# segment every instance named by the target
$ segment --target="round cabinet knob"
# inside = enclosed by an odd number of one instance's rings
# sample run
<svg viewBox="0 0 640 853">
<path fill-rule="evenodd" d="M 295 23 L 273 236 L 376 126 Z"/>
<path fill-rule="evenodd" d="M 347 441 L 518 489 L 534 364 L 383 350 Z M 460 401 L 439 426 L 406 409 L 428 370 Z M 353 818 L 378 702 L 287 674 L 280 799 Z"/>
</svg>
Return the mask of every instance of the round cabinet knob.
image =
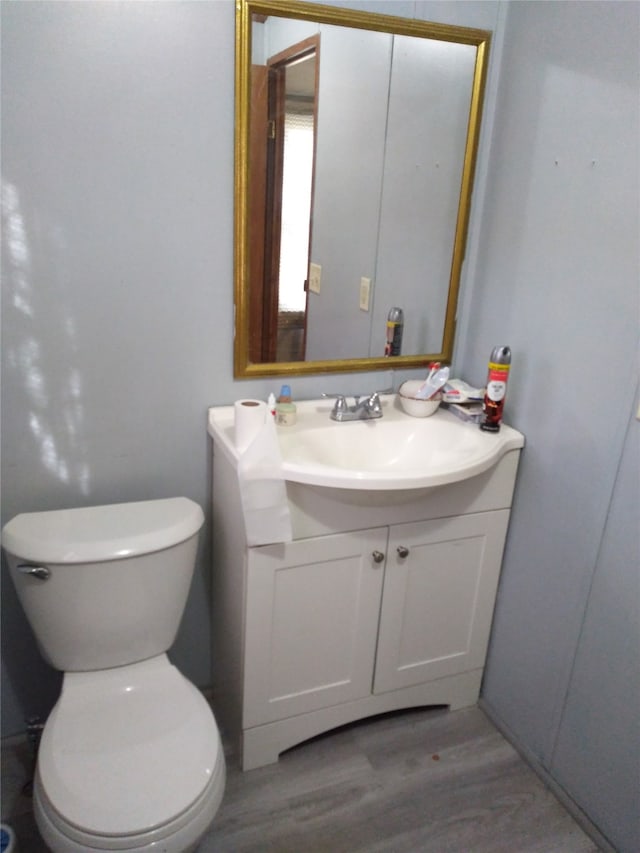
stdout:
<svg viewBox="0 0 640 853">
<path fill-rule="evenodd" d="M 384 553 L 376 550 L 371 554 L 375 563 L 381 563 L 384 561 L 385 557 Z"/>
<path fill-rule="evenodd" d="M 406 558 L 409 554 L 410 553 L 409 549 L 405 546 L 400 546 L 397 548 L 397 552 L 400 558 Z"/>
</svg>

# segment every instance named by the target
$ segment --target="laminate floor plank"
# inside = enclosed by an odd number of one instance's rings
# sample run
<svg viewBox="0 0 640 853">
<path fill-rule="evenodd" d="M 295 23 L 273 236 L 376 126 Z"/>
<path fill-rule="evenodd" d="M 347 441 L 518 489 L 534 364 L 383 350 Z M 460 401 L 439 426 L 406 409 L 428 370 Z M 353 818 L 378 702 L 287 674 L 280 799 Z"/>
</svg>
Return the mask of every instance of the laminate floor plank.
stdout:
<svg viewBox="0 0 640 853">
<path fill-rule="evenodd" d="M 454 712 L 437 709 L 419 709 L 370 719 L 330 732 L 283 753 L 278 763 L 242 774 L 233 755 L 228 753 L 227 782 L 224 799 L 216 820 L 199 848 L 199 853 L 593 853 L 599 849 L 478 707 Z M 4 815 L 17 833 L 22 853 L 43 853 L 46 849 L 38 834 L 24 797 L 19 797 L 19 814 Z M 7 776 L 17 776 L 9 761 Z"/>
<path fill-rule="evenodd" d="M 278 764 L 239 775 L 231 763 L 226 796 L 215 824 L 202 845 L 202 853 L 367 853 L 539 853 L 592 853 L 599 849 L 478 708 L 454 712 L 421 709 L 367 720 L 321 736 L 282 755 Z"/>
</svg>

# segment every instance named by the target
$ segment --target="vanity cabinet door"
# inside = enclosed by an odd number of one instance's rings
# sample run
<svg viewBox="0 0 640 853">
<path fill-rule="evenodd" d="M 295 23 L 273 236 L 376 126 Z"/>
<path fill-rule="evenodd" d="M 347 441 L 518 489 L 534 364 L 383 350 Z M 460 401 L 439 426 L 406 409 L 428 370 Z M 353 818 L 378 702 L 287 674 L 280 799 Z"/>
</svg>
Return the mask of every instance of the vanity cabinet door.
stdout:
<svg viewBox="0 0 640 853">
<path fill-rule="evenodd" d="M 422 683 L 435 679 L 483 667 L 486 653 L 509 515 L 508 509 L 426 522 L 395 525 L 390 531 L 381 615 L 374 692 L 381 693 Z"/>
<path fill-rule="evenodd" d="M 243 728 L 248 728 L 367 696 L 371 694 L 388 527 L 366 530 L 250 549 L 248 556 Z"/>
</svg>

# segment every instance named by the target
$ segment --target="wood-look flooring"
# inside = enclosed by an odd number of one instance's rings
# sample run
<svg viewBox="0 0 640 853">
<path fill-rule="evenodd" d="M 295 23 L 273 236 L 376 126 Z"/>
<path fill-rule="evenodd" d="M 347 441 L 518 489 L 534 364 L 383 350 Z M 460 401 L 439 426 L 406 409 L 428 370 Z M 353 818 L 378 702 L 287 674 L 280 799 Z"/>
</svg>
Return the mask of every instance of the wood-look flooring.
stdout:
<svg viewBox="0 0 640 853">
<path fill-rule="evenodd" d="M 199 853 L 504 853 L 592 853 L 599 849 L 478 708 L 452 712 L 436 709 L 419 709 L 366 720 L 329 733 L 284 753 L 278 763 L 242 774 L 233 756 L 229 754 L 225 798 L 214 824 L 199 848 Z M 27 811 L 10 821 L 21 843 L 21 853 L 42 853 L 46 850 L 36 831 L 31 814 Z"/>
</svg>

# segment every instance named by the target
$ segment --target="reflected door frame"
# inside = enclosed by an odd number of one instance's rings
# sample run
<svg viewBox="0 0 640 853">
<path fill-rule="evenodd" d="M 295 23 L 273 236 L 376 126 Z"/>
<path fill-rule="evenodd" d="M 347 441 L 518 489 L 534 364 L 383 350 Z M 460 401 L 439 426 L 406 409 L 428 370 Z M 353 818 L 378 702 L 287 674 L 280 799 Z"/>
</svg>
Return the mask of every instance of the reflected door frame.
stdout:
<svg viewBox="0 0 640 853">
<path fill-rule="evenodd" d="M 314 109 L 314 164 L 317 114 L 320 36 L 315 35 L 301 41 L 268 59 L 265 66 L 252 65 L 251 74 L 250 169 L 252 190 L 249 201 L 250 241 L 250 315 L 249 344 L 251 361 L 260 363 L 277 361 L 279 321 L 279 289 L 285 118 L 285 77 L 287 67 L 313 54 L 316 58 Z M 312 175 L 311 202 L 309 221 L 309 248 L 304 285 L 305 295 L 308 300 L 308 268 L 311 245 L 314 173 Z M 304 359 L 307 312 L 305 299 L 304 322 L 301 359 Z"/>
</svg>

